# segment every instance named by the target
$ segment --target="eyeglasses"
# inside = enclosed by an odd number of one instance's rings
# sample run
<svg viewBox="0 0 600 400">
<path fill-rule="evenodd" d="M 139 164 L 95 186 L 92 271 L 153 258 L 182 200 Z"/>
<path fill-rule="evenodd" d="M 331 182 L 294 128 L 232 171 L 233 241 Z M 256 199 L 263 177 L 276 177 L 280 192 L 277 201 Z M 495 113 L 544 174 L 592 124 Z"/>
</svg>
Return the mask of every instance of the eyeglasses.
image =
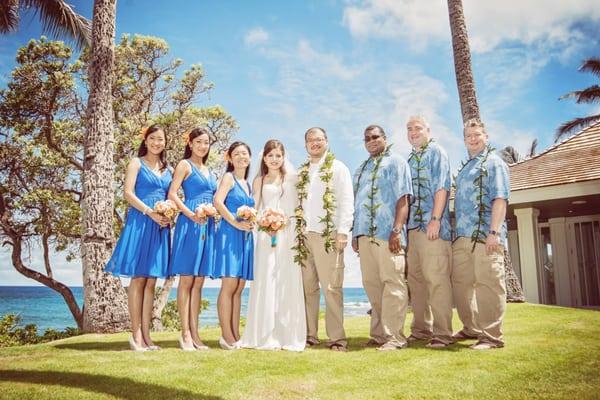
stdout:
<svg viewBox="0 0 600 400">
<path fill-rule="evenodd" d="M 364 137 L 364 141 L 365 143 L 369 143 L 371 141 L 376 140 L 385 136 L 381 135 L 372 135 L 370 136 L 366 136 Z"/>
<path fill-rule="evenodd" d="M 309 143 L 320 143 L 326 141 L 326 139 L 321 137 L 317 137 L 319 138 L 315 138 L 307 139 L 306 142 Z"/>
</svg>

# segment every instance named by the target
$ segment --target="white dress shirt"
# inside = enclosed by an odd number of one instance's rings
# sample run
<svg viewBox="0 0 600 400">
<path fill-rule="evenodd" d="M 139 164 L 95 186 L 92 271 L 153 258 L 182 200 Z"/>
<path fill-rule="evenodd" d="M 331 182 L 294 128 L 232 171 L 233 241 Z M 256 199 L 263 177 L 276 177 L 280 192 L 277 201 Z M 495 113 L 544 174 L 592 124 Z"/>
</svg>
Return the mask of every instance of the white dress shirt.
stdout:
<svg viewBox="0 0 600 400">
<path fill-rule="evenodd" d="M 352 226 L 354 209 L 354 199 L 352 181 L 351 175 L 349 169 L 340 161 L 335 159 L 332 166 L 333 176 L 331 184 L 335 199 L 335 208 L 333 218 L 335 230 L 339 233 L 348 235 Z M 312 232 L 322 233 L 324 229 L 324 223 L 319 221 L 326 215 L 322 200 L 325 190 L 325 184 L 321 179 L 319 170 L 323 163 L 326 155 L 325 154 L 317 164 L 310 163 L 308 174 L 309 174 L 309 183 L 307 189 L 308 194 L 307 199 L 303 202 L 303 206 L 307 227 L 307 231 Z"/>
</svg>

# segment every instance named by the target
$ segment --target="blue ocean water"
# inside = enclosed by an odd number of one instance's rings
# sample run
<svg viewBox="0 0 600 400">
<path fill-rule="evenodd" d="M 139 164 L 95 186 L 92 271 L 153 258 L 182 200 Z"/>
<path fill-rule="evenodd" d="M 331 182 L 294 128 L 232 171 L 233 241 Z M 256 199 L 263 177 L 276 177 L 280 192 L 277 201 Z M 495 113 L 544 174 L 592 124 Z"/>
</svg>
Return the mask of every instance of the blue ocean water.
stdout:
<svg viewBox="0 0 600 400">
<path fill-rule="evenodd" d="M 77 327 L 66 304 L 61 296 L 47 287 L 19 286 L 0 286 L 0 316 L 10 313 L 15 313 L 20 315 L 22 319 L 22 325 L 31 324 L 36 324 L 40 333 L 49 328 L 61 330 L 69 326 Z M 344 288 L 344 314 L 348 316 L 365 315 L 370 306 L 363 288 Z M 201 326 L 213 326 L 218 324 L 216 304 L 219 288 L 203 288 L 203 298 L 208 300 L 210 304 L 209 309 L 203 312 L 201 316 Z M 80 307 L 83 302 L 83 287 L 71 287 Z M 249 290 L 247 287 L 242 294 L 242 314 L 245 316 Z M 171 300 L 176 300 L 176 288 L 174 288 L 169 295 Z M 321 296 L 321 308 L 324 309 L 324 300 Z"/>
</svg>

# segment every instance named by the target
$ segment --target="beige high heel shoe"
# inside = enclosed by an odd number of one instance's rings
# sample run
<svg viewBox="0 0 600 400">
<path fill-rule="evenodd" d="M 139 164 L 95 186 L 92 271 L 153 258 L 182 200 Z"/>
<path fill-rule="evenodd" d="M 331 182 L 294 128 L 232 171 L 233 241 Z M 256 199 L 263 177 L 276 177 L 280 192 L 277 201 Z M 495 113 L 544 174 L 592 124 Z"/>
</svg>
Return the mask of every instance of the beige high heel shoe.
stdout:
<svg viewBox="0 0 600 400">
<path fill-rule="evenodd" d="M 150 350 L 146 347 L 137 345 L 132 335 L 129 339 L 129 344 L 131 351 L 142 352 Z"/>
<path fill-rule="evenodd" d="M 186 351 L 195 351 L 196 349 L 195 345 L 193 343 L 191 347 L 186 345 L 182 337 L 180 335 L 179 339 L 179 343 L 181 350 Z"/>
<path fill-rule="evenodd" d="M 222 349 L 227 350 L 236 350 L 237 348 L 234 343 L 231 345 L 227 343 L 227 341 L 222 337 L 220 337 L 219 340 L 219 344 Z"/>
</svg>

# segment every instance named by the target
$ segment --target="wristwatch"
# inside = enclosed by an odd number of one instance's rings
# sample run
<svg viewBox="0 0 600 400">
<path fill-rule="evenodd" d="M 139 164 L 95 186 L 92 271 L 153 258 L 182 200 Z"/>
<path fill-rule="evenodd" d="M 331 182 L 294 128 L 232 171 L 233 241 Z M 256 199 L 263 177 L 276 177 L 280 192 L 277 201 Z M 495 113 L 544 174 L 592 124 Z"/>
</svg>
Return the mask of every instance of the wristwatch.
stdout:
<svg viewBox="0 0 600 400">
<path fill-rule="evenodd" d="M 500 232 L 493 230 L 489 230 L 488 233 L 489 234 L 497 236 L 500 236 Z"/>
<path fill-rule="evenodd" d="M 430 219 L 430 221 L 440 221 L 440 217 L 439 219 L 437 216 L 432 215 Z"/>
<path fill-rule="evenodd" d="M 402 227 L 393 227 L 392 230 L 392 232 L 396 234 L 400 234 L 402 231 Z"/>
</svg>

